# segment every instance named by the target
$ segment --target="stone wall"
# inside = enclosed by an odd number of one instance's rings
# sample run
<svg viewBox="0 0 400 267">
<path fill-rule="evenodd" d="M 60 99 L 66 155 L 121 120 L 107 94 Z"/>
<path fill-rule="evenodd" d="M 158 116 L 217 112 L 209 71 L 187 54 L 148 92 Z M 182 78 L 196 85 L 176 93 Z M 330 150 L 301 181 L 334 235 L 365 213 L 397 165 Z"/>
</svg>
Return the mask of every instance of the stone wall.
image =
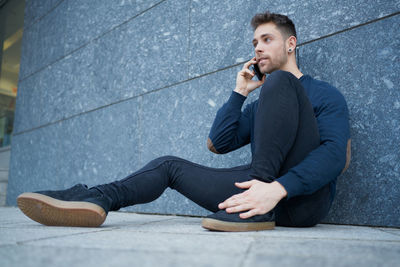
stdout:
<svg viewBox="0 0 400 267">
<path fill-rule="evenodd" d="M 27 0 L 20 75 L 7 201 L 11 206 L 16 204 L 16 196 L 25 191 L 66 188 L 80 181 L 90 186 L 123 178 L 158 156 L 175 155 L 210 167 L 229 167 L 249 163 L 252 157 L 248 146 L 226 155 L 214 155 L 206 149 L 206 139 L 217 110 L 226 101 L 234 87 L 236 73 L 253 54 L 251 42 L 252 32 L 249 22 L 252 16 L 267 9 L 289 15 L 297 25 L 300 69 L 305 73 L 326 81 L 337 87 L 347 99 L 350 110 L 353 158 L 349 170 L 339 178 L 337 196 L 331 212 L 324 222 L 365 225 L 400 226 L 399 194 L 400 178 L 400 120 L 399 61 L 400 35 L 398 29 L 400 21 L 400 1 L 371 0 L 341 1 L 294 0 L 284 1 L 183 1 L 173 0 L 121 1 L 53 0 L 39 1 Z M 152 203 L 131 207 L 126 210 L 156 213 L 204 215 L 209 213 L 172 190 L 167 189 L 163 196 Z M 256 92 L 247 101 L 257 99 Z"/>
</svg>

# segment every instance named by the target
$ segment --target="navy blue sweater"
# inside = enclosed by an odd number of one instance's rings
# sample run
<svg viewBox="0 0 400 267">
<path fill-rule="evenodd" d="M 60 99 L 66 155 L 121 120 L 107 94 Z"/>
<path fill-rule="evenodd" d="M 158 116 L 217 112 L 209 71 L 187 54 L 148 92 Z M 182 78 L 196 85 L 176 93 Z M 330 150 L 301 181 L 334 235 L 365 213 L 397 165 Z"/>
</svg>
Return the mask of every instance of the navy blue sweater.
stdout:
<svg viewBox="0 0 400 267">
<path fill-rule="evenodd" d="M 345 165 L 347 141 L 350 137 L 349 126 L 349 120 L 347 104 L 343 96 L 336 88 L 325 82 L 314 79 L 308 75 L 303 75 L 300 80 L 313 107 L 318 125 L 320 137 L 320 146 L 308 154 L 305 159 L 282 176 L 275 180 L 282 184 L 288 193 L 287 199 L 297 196 L 311 194 L 325 185 L 331 183 L 332 200 L 335 193 L 336 178 L 339 176 Z M 218 153 L 224 154 L 239 148 L 250 143 L 252 152 L 254 151 L 253 133 L 255 116 L 258 104 L 258 100 L 246 105 L 243 111 L 241 110 L 246 97 L 233 91 L 229 99 L 218 111 L 210 132 L 209 137 Z"/>
</svg>

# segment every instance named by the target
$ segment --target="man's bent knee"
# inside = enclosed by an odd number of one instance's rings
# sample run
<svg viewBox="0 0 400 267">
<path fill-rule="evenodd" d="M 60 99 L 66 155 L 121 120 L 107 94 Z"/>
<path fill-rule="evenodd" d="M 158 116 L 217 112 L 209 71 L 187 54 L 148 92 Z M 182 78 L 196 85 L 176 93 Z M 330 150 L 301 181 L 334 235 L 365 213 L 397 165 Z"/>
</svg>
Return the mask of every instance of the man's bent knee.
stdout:
<svg viewBox="0 0 400 267">
<path fill-rule="evenodd" d="M 274 80 L 276 79 L 280 81 L 287 79 L 294 79 L 292 78 L 298 79 L 291 73 L 286 71 L 280 70 L 275 70 L 267 76 L 267 81 L 270 80 Z"/>
<path fill-rule="evenodd" d="M 269 74 L 266 80 L 262 86 L 261 91 L 262 92 L 266 90 L 269 91 L 279 90 L 280 91 L 284 90 L 288 90 L 288 92 L 296 89 L 296 87 L 295 83 L 297 82 L 301 85 L 299 80 L 291 73 L 286 71 L 280 70 L 276 70 Z"/>
<path fill-rule="evenodd" d="M 181 158 L 175 156 L 169 155 L 165 155 L 167 156 L 162 156 L 155 159 L 150 162 L 151 163 L 158 165 L 164 163 L 168 161 L 179 160 L 181 160 Z"/>
</svg>

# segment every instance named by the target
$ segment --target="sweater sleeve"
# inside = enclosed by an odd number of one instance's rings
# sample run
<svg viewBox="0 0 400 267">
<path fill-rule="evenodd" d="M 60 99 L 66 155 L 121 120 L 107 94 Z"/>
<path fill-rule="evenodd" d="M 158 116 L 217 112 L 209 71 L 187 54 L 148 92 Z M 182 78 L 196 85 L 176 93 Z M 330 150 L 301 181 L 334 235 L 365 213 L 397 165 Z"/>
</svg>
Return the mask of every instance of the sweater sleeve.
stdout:
<svg viewBox="0 0 400 267">
<path fill-rule="evenodd" d="M 247 105 L 243 113 L 241 110 L 246 97 L 234 91 L 233 90 L 231 95 L 227 102 L 218 110 L 209 134 L 209 138 L 216 151 L 221 154 L 227 153 L 243 146 L 250 142 L 250 131 L 251 123 L 250 118 L 252 105 Z"/>
<path fill-rule="evenodd" d="M 347 105 L 345 99 L 338 90 L 332 93 L 323 97 L 325 104 L 318 109 L 317 114 L 317 119 L 320 137 L 320 146 L 308 154 L 304 160 L 276 180 L 283 185 L 288 193 L 287 199 L 300 195 L 304 195 L 311 194 L 320 188 L 336 179 L 340 174 L 345 165 L 346 159 L 346 153 L 347 141 L 350 137 L 349 128 L 349 118 Z"/>
</svg>

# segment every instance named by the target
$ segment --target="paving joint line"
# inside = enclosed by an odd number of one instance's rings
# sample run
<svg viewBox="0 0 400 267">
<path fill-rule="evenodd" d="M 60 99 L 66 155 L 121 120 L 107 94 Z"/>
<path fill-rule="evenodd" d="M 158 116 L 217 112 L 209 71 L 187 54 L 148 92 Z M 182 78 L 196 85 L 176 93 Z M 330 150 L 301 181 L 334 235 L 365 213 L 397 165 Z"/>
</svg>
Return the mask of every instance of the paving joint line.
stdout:
<svg viewBox="0 0 400 267">
<path fill-rule="evenodd" d="M 293 239 L 312 240 L 325 240 L 344 241 L 348 241 L 367 242 L 376 242 L 395 243 L 400 243 L 400 239 L 398 240 L 390 240 L 374 239 L 370 239 L 350 238 L 344 238 L 324 237 L 307 237 L 301 236 L 303 237 L 289 236 L 261 236 L 258 238 L 262 239 L 266 239 L 271 238 L 276 239 L 278 238 L 283 239 L 281 238 L 289 239 Z"/>
<path fill-rule="evenodd" d="M 129 227 L 130 230 L 133 227 L 137 227 L 146 225 L 154 223 L 164 222 L 166 221 L 175 220 L 173 217 L 172 219 L 168 219 L 152 221 L 140 223 L 136 225 L 130 225 L 130 222 L 134 222 L 134 220 L 131 221 L 124 225 L 125 226 Z M 118 225 L 119 229 L 125 230 L 126 229 L 121 227 L 123 226 L 119 226 Z M 104 225 L 104 227 L 109 227 L 106 225 Z M 110 227 L 113 227 L 111 223 Z"/>
<path fill-rule="evenodd" d="M 157 253 L 161 253 L 169 255 L 171 255 L 171 253 L 176 254 L 182 254 L 199 255 L 199 252 L 194 252 L 192 251 L 179 248 L 176 250 L 172 251 L 160 249 L 152 249 L 142 248 L 138 246 L 133 248 L 122 248 L 124 247 L 119 248 L 99 247 L 92 247 L 87 246 L 83 247 L 79 247 L 79 249 L 86 250 L 98 250 L 110 252 L 114 251 L 117 252 L 122 252 L 127 251 L 132 252 L 132 251 L 148 253 L 152 254 Z M 54 246 L 46 245 L 39 245 L 25 244 L 21 246 L 33 246 L 41 248 L 54 248 Z M 58 248 L 76 249 L 76 246 L 67 245 L 64 245 L 60 246 L 55 246 Z M 230 255 L 232 254 L 229 252 L 219 252 L 219 254 Z M 200 254 L 209 255 L 210 252 L 206 251 L 204 252 L 200 252 Z M 9 246 L 11 247 L 16 245 L 7 244 L 9 245 L 5 245 L 5 246 Z"/>
<path fill-rule="evenodd" d="M 39 241 L 50 239 L 54 239 L 62 237 L 72 236 L 76 236 L 91 233 L 95 233 L 107 231 L 117 230 L 119 228 L 117 227 L 113 227 L 111 228 L 104 228 L 100 230 L 98 230 L 83 232 L 77 233 L 63 234 L 55 236 L 44 237 L 35 239 L 20 241 L 14 242 L 18 245 L 23 245 L 26 243 L 30 243 L 34 242 Z"/>
<path fill-rule="evenodd" d="M 246 251 L 245 250 L 244 255 L 238 265 L 238 267 L 241 267 L 246 265 L 246 261 L 249 257 L 250 252 L 253 245 L 255 241 L 255 237 L 248 245 Z"/>
<path fill-rule="evenodd" d="M 394 229 L 399 233 L 393 233 L 396 231 L 392 231 L 383 229 L 377 229 L 379 230 L 385 233 L 386 233 L 396 236 L 400 236 L 400 230 L 398 229 Z"/>
<path fill-rule="evenodd" d="M 134 232 L 145 233 L 156 233 L 160 234 L 179 235 L 187 235 L 208 236 L 219 237 L 217 238 L 223 237 L 225 238 L 230 236 L 233 237 L 250 238 L 254 238 L 258 240 L 263 239 L 269 239 L 292 240 L 294 239 L 299 240 L 305 240 L 309 241 L 309 240 L 342 241 L 370 242 L 396 243 L 400 243 L 400 239 L 398 240 L 391 240 L 369 239 L 345 238 L 318 237 L 307 237 L 301 236 L 303 237 L 289 236 L 274 236 L 258 235 L 255 233 L 246 232 L 246 234 L 242 233 L 238 234 L 235 232 L 221 232 L 217 234 L 205 232 L 205 233 L 198 232 L 198 233 L 177 232 L 163 231 L 155 231 L 139 229 Z M 130 233 L 133 232 L 131 229 Z"/>
</svg>

